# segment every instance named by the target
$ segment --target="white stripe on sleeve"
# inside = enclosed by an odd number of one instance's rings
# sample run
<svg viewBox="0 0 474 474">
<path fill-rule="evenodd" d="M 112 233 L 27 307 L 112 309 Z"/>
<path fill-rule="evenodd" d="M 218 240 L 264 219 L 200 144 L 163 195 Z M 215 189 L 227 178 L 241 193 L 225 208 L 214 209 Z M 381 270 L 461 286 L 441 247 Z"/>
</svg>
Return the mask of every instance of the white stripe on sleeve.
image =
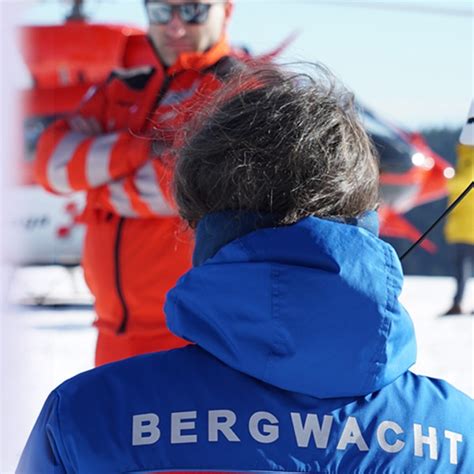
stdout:
<svg viewBox="0 0 474 474">
<path fill-rule="evenodd" d="M 141 200 L 145 202 L 155 214 L 168 216 L 177 214 L 176 210 L 172 208 L 166 200 L 159 186 L 155 170 L 151 161 L 147 161 L 136 173 L 134 179 L 134 183 L 138 192 L 139 192 Z"/>
<path fill-rule="evenodd" d="M 86 158 L 86 177 L 88 182 L 91 187 L 97 187 L 112 180 L 109 169 L 112 149 L 118 140 L 119 134 L 115 132 L 99 136 L 93 140 L 92 144 Z"/>
<path fill-rule="evenodd" d="M 114 208 L 117 214 L 124 217 L 138 217 L 137 213 L 133 209 L 131 204 L 130 199 L 125 190 L 124 185 L 125 180 L 123 177 L 122 179 L 113 181 L 107 186 L 109 190 L 110 196 L 110 201 Z"/>
<path fill-rule="evenodd" d="M 56 191 L 64 193 L 72 192 L 68 177 L 67 165 L 72 158 L 76 150 L 80 143 L 87 139 L 89 136 L 78 132 L 68 132 L 62 139 L 56 147 L 48 164 L 47 175 L 48 181 L 51 187 Z"/>
</svg>

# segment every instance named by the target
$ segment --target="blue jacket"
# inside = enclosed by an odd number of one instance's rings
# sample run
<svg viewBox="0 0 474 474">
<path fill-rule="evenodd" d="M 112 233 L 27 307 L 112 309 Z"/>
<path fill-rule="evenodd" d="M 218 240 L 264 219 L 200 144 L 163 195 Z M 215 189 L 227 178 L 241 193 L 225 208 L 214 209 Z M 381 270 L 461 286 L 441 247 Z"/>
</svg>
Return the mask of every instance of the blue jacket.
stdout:
<svg viewBox="0 0 474 474">
<path fill-rule="evenodd" d="M 209 216 L 198 228 L 195 265 L 169 294 L 166 306 L 169 327 L 174 333 L 197 344 L 185 348 L 137 357 L 88 371 L 62 384 L 49 395 L 24 451 L 17 471 L 31 473 L 131 473 L 179 470 L 190 471 L 270 471 L 340 473 L 474 473 L 474 401 L 445 382 L 413 374 L 408 369 L 415 362 L 416 350 L 412 321 L 398 300 L 403 278 L 399 262 L 392 248 L 362 227 L 309 217 L 289 227 L 261 228 L 251 233 L 225 226 L 226 218 Z"/>
</svg>

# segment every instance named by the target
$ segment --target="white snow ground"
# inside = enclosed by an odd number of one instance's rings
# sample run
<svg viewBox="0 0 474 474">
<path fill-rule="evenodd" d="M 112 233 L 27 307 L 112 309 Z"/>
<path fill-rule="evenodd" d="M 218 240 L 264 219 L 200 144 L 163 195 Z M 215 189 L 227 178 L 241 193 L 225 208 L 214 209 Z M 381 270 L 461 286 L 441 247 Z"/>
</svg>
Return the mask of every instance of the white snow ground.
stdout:
<svg viewBox="0 0 474 474">
<path fill-rule="evenodd" d="M 0 473 L 13 472 L 24 444 L 44 401 L 51 390 L 64 380 L 82 371 L 92 368 L 95 339 L 95 330 L 90 326 L 94 318 L 92 309 L 77 306 L 69 308 L 10 308 L 4 311 L 2 326 L 2 396 Z M 438 317 L 450 304 L 455 284 L 452 278 L 407 277 L 401 299 L 414 320 L 418 343 L 418 361 L 413 370 L 418 373 L 445 379 L 472 397 L 474 393 L 474 316 Z M 69 273 L 61 267 L 51 267 L 46 270 L 37 268 L 23 269 L 10 274 L 10 298 L 14 300 L 41 301 L 46 293 L 50 301 L 59 303 L 71 298 L 72 287 L 75 303 L 91 303 L 91 298 L 86 289 L 79 270 Z M 470 280 L 467 292 L 466 308 L 474 309 L 474 279 Z"/>
</svg>

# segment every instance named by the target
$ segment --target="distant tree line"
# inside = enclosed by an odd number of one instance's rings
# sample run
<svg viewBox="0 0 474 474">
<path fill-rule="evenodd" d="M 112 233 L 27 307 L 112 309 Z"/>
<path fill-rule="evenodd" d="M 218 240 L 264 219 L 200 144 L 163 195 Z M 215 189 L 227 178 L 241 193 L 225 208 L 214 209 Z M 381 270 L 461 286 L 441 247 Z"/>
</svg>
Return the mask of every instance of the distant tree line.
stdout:
<svg viewBox="0 0 474 474">
<path fill-rule="evenodd" d="M 445 221 L 441 221 L 429 235 L 429 239 L 439 248 L 435 254 L 431 254 L 418 247 L 404 259 L 403 266 L 405 274 L 418 275 L 453 275 L 453 256 L 451 247 L 446 243 L 443 232 Z M 462 128 L 444 128 L 423 128 L 421 132 L 430 147 L 436 152 L 455 166 L 456 160 L 456 148 Z M 423 232 L 443 213 L 447 205 L 447 197 L 418 207 L 405 214 L 408 220 Z M 402 239 L 385 239 L 392 244 L 400 256 L 412 243 Z"/>
</svg>

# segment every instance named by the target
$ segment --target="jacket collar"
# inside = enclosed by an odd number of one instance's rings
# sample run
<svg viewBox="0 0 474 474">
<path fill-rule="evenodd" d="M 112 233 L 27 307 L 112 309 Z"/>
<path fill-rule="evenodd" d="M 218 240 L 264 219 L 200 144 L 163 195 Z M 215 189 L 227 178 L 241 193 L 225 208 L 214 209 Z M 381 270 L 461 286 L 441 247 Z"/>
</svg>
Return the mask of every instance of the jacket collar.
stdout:
<svg viewBox="0 0 474 474">
<path fill-rule="evenodd" d="M 193 266 L 198 266 L 204 263 L 205 260 L 214 256 L 220 248 L 238 238 L 262 228 L 277 227 L 277 216 L 270 214 L 252 212 L 222 211 L 208 214 L 198 224 L 195 235 L 195 246 L 193 256 Z M 330 217 L 328 220 L 347 224 L 362 228 L 377 236 L 379 233 L 379 222 L 377 212 L 373 211 L 368 211 L 357 217 L 349 218 Z"/>
<path fill-rule="evenodd" d="M 219 41 L 208 50 L 204 52 L 184 52 L 179 55 L 175 63 L 167 69 L 167 75 L 173 75 L 182 71 L 191 69 L 198 70 L 202 70 L 212 66 L 216 63 L 223 57 L 229 54 L 231 51 L 226 35 L 223 35 Z"/>
</svg>

